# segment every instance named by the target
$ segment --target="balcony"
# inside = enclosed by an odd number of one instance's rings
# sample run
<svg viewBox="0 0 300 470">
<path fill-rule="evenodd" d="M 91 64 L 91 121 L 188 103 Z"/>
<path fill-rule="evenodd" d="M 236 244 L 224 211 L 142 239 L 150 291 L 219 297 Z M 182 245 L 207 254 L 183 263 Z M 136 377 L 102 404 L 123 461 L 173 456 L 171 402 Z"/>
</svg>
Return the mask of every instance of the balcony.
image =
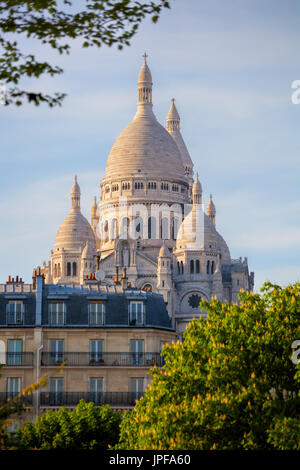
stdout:
<svg viewBox="0 0 300 470">
<path fill-rule="evenodd" d="M 27 366 L 32 367 L 33 365 L 34 358 L 34 354 L 33 352 L 29 352 L 11 353 L 7 352 L 7 353 L 0 354 L 0 363 L 4 364 L 4 367 L 11 366 L 20 366 L 24 367 Z"/>
<path fill-rule="evenodd" d="M 40 406 L 48 407 L 49 406 L 76 406 L 82 398 L 87 402 L 92 402 L 98 405 L 103 405 L 107 404 L 111 406 L 119 407 L 128 406 L 135 406 L 136 400 L 139 400 L 143 396 L 144 392 L 95 392 L 40 392 Z"/>
<path fill-rule="evenodd" d="M 77 352 L 54 353 L 48 352 L 42 352 L 41 359 L 41 366 L 58 366 L 64 363 L 67 366 L 120 366 L 135 366 L 133 367 L 141 366 L 148 367 L 161 366 L 163 359 L 160 355 L 160 353 L 143 353 L 113 352 L 109 353 L 107 352 L 99 353 Z"/>
<path fill-rule="evenodd" d="M 7 392 L 0 392 L 0 403 L 6 403 L 14 398 L 19 393 Z M 19 404 L 23 404 L 27 406 L 31 406 L 33 403 L 33 395 L 31 394 L 32 395 L 21 396 L 18 398 L 17 403 Z"/>
</svg>

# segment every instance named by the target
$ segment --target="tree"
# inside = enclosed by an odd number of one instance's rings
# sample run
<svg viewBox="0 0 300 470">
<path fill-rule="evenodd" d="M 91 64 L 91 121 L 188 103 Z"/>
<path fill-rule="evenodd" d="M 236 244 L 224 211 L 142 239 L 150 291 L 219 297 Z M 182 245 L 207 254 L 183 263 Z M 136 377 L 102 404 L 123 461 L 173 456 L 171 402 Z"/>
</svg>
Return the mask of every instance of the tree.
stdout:
<svg viewBox="0 0 300 470">
<path fill-rule="evenodd" d="M 87 403 L 81 399 L 75 410 L 71 411 L 61 407 L 57 412 L 51 410 L 38 417 L 35 424 L 26 422 L 17 434 L 17 445 L 17 449 L 38 450 L 65 449 L 72 450 L 104 450 L 118 442 L 120 424 L 122 415 L 120 411 L 113 411 L 109 405 L 97 406 L 93 402 Z"/>
<path fill-rule="evenodd" d="M 46 375 L 43 375 L 38 381 L 25 388 L 19 393 L 15 397 L 9 398 L 2 403 L 0 401 L 0 450 L 6 449 L 10 449 L 15 447 L 15 441 L 11 433 L 8 432 L 8 427 L 13 424 L 16 419 L 16 415 L 20 416 L 25 406 L 27 401 L 27 397 L 31 396 L 35 391 L 41 387 L 43 387 L 48 383 Z M 0 368 L 2 368 L 4 364 L 0 364 Z"/>
<path fill-rule="evenodd" d="M 192 320 L 184 334 L 184 340 L 164 347 L 165 364 L 163 369 L 152 369 L 153 381 L 132 412 L 126 413 L 121 426 L 120 441 L 116 449 L 206 449 L 300 449 L 300 365 L 292 361 L 292 343 L 300 339 L 300 283 L 285 288 L 265 282 L 260 294 L 241 292 L 239 305 L 223 304 L 216 299 L 199 303 L 207 313 L 207 319 Z"/>
<path fill-rule="evenodd" d="M 37 105 L 44 101 L 51 107 L 61 104 L 65 94 L 56 92 L 53 96 L 46 94 L 26 91 L 17 87 L 23 77 L 33 77 L 38 78 L 45 73 L 52 76 L 63 73 L 62 67 L 50 65 L 47 61 L 38 60 L 33 53 L 26 53 L 21 51 L 16 37 L 20 36 L 19 42 L 26 43 L 26 38 L 36 39 L 39 44 L 47 45 L 56 50 L 61 54 L 70 52 L 70 46 L 68 42 L 78 38 L 84 48 L 94 46 L 101 47 L 102 45 L 111 46 L 116 45 L 120 50 L 125 45 L 130 45 L 130 40 L 137 31 L 140 24 L 147 15 L 151 16 L 153 22 L 157 22 L 163 8 L 169 8 L 169 2 L 165 0 L 150 0 L 143 2 L 128 0 L 86 0 L 78 1 L 64 0 L 60 1 L 52 0 L 0 0 L 0 45 L 2 49 L 0 61 L 0 84 L 13 84 L 4 97 L 5 105 L 13 104 L 20 105 L 26 100 Z"/>
</svg>

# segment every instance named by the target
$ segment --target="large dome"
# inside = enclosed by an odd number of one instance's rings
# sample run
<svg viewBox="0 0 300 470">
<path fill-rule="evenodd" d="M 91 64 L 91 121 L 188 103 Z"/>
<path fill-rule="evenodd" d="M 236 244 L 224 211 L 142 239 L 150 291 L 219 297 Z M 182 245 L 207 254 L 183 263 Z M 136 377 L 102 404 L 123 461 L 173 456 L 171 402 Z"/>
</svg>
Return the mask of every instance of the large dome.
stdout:
<svg viewBox="0 0 300 470">
<path fill-rule="evenodd" d="M 138 110 L 133 120 L 120 134 L 113 145 L 107 161 L 105 178 L 110 178 L 129 177 L 137 175 L 181 181 L 186 181 L 180 152 L 173 138 L 161 124 L 159 124 L 152 110 L 152 80 L 151 73 L 147 64 L 145 55 L 145 62 L 140 71 L 138 79 Z"/>
<path fill-rule="evenodd" d="M 121 133 L 114 143 L 109 155 L 106 167 L 106 177 L 112 177 L 129 176 L 137 174 L 149 175 L 149 177 L 169 178 L 173 180 L 185 180 L 184 171 L 178 147 L 170 135 L 163 126 L 159 124 L 154 115 L 149 114 L 141 117 L 138 112 L 135 118 Z"/>
</svg>

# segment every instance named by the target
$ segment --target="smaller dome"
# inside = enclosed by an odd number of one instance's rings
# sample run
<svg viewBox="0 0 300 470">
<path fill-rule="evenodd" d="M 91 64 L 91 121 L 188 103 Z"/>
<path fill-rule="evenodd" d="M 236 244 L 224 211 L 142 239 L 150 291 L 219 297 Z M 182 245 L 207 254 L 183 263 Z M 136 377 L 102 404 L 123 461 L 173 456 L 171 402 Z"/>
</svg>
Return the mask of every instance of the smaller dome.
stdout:
<svg viewBox="0 0 300 470">
<path fill-rule="evenodd" d="M 178 232 L 176 244 L 176 249 L 180 249 L 184 248 L 192 250 L 196 250 L 209 249 L 211 245 L 215 247 L 217 246 L 218 236 L 215 227 L 207 215 L 203 212 L 200 204 L 198 205 L 194 205 L 192 209 L 182 222 Z"/>
<path fill-rule="evenodd" d="M 176 99 L 172 98 L 172 103 L 169 111 L 167 117 L 167 123 L 170 120 L 175 120 L 180 122 L 180 117 L 176 108 L 175 103 L 174 105 L 175 100 Z"/>
<path fill-rule="evenodd" d="M 193 194 L 197 194 L 201 193 L 202 195 L 202 187 L 200 182 L 199 180 L 198 173 L 197 171 L 196 177 L 193 184 L 192 190 Z"/>
<path fill-rule="evenodd" d="M 96 243 L 94 233 L 87 219 L 81 214 L 80 207 L 80 187 L 77 181 L 77 177 L 75 175 L 75 181 L 71 190 L 71 210 L 68 216 L 64 219 L 57 232 L 55 242 L 55 250 L 82 250 L 88 241 L 91 249 L 96 249 Z"/>
<path fill-rule="evenodd" d="M 216 209 L 214 204 L 212 200 L 212 194 L 210 194 L 210 199 L 207 205 L 206 210 L 206 215 L 209 216 L 215 216 L 216 214 Z"/>
<path fill-rule="evenodd" d="M 166 244 L 164 240 L 163 243 L 160 249 L 159 253 L 159 257 L 170 257 L 170 253 L 168 247 L 167 248 Z"/>
</svg>

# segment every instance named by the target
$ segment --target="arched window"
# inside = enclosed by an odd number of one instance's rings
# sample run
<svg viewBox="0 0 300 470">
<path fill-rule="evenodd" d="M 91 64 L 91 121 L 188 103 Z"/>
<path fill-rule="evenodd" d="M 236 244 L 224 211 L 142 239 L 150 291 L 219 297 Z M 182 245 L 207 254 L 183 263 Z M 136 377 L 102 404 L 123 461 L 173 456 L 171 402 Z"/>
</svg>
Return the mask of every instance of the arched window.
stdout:
<svg viewBox="0 0 300 470">
<path fill-rule="evenodd" d="M 159 238 L 165 239 L 169 239 L 169 221 L 167 217 L 163 217 L 161 221 L 161 237 Z"/>
<path fill-rule="evenodd" d="M 180 264 L 181 264 L 181 274 L 184 274 L 184 266 L 182 260 Z"/>
<path fill-rule="evenodd" d="M 178 261 L 177 263 L 178 275 L 180 275 L 180 264 Z"/>
<path fill-rule="evenodd" d="M 73 276 L 77 276 L 77 266 L 76 262 L 73 262 L 72 269 L 73 267 Z"/>
<path fill-rule="evenodd" d="M 207 264 L 207 274 L 209 274 L 210 266 L 210 262 L 208 259 Z"/>
<path fill-rule="evenodd" d="M 198 258 L 196 261 L 196 273 L 200 273 L 200 262 Z"/>
<path fill-rule="evenodd" d="M 156 231 L 156 221 L 155 217 L 149 217 L 148 220 L 148 239 L 155 239 L 157 238 Z"/>
<path fill-rule="evenodd" d="M 67 276 L 71 276 L 71 263 L 69 262 L 67 262 Z"/>
<path fill-rule="evenodd" d="M 178 217 L 174 217 L 172 227 L 172 239 L 175 240 L 177 239 L 177 236 L 179 228 L 179 221 Z"/>
<path fill-rule="evenodd" d="M 61 268 L 60 263 L 58 263 L 57 268 L 57 276 L 60 277 L 61 275 Z"/>
<path fill-rule="evenodd" d="M 213 260 L 211 263 L 211 274 L 215 273 L 214 272 L 214 267 L 215 263 Z"/>
<path fill-rule="evenodd" d="M 111 240 L 112 240 L 116 239 L 117 235 L 117 220 L 115 217 L 113 220 L 112 218 L 111 227 L 111 238 L 110 236 Z"/>
<path fill-rule="evenodd" d="M 124 238 L 124 236 L 126 237 L 128 236 L 129 226 L 130 222 L 128 217 L 124 217 L 122 220 L 122 234 Z"/>
<path fill-rule="evenodd" d="M 193 274 L 194 272 L 194 260 L 190 260 L 190 273 Z"/>
<path fill-rule="evenodd" d="M 138 216 L 140 217 L 135 218 L 134 223 L 134 227 L 135 231 L 134 235 L 135 239 L 142 238 L 143 236 L 143 221 L 142 217 Z"/>
<path fill-rule="evenodd" d="M 55 264 L 54 267 L 54 276 L 56 279 L 57 275 L 57 264 Z"/>
</svg>

